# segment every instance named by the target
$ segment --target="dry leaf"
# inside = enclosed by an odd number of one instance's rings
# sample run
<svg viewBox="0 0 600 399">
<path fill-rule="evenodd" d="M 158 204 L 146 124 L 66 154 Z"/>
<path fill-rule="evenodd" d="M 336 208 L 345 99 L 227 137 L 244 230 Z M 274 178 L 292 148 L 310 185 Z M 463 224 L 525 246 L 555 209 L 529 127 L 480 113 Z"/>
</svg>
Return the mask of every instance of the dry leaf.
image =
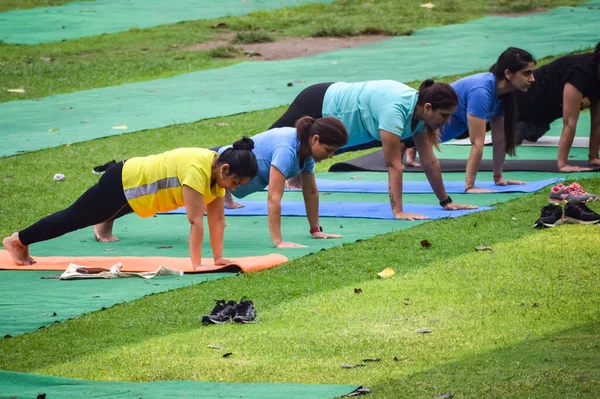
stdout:
<svg viewBox="0 0 600 399">
<path fill-rule="evenodd" d="M 516 221 L 521 220 L 519 218 L 513 217 L 512 216 L 511 220 Z"/>
<path fill-rule="evenodd" d="M 422 240 L 420 243 L 423 248 L 430 248 L 432 244 L 427 240 Z"/>
<path fill-rule="evenodd" d="M 351 368 L 362 367 L 366 365 L 364 364 L 349 364 L 343 363 L 339 365 L 344 368 Z"/>
<path fill-rule="evenodd" d="M 415 332 L 418 333 L 427 334 L 433 332 L 430 329 L 426 328 L 418 328 L 420 329 L 416 329 Z"/>
<path fill-rule="evenodd" d="M 446 394 L 441 394 L 437 396 L 433 397 L 436 399 L 452 399 L 454 397 L 454 393 L 444 393 Z"/>
<path fill-rule="evenodd" d="M 219 345 L 209 344 L 211 345 L 208 345 L 209 348 L 214 349 L 222 349 L 223 347 Z"/>
<path fill-rule="evenodd" d="M 378 273 L 378 276 L 382 278 L 389 278 L 395 275 L 395 271 L 391 268 L 389 267 L 385 269 Z"/>
<path fill-rule="evenodd" d="M 362 293 L 362 289 L 360 288 L 354 288 L 354 292 L 355 294 L 359 294 Z"/>
<path fill-rule="evenodd" d="M 228 126 L 229 124 L 230 123 L 222 122 L 218 122 L 217 121 L 216 126 L 224 127 L 222 126 Z"/>
<path fill-rule="evenodd" d="M 120 125 L 118 126 L 113 126 L 112 129 L 119 130 L 124 130 L 128 128 L 127 125 Z"/>
<path fill-rule="evenodd" d="M 221 356 L 224 358 L 226 358 L 232 355 L 232 353 L 230 352 L 229 353 L 225 353 L 225 354 Z"/>
<path fill-rule="evenodd" d="M 8 89 L 7 92 L 16 93 L 23 93 L 26 91 L 22 88 L 18 88 L 16 89 Z"/>
<path fill-rule="evenodd" d="M 479 246 L 474 248 L 476 249 L 474 250 L 481 251 L 487 251 L 487 250 L 491 251 L 493 250 L 492 247 L 486 246 Z"/>
<path fill-rule="evenodd" d="M 47 57 L 43 56 L 39 58 L 41 59 L 40 60 L 48 62 L 53 61 L 55 60 L 51 57 Z"/>
<path fill-rule="evenodd" d="M 436 7 L 434 4 L 429 2 L 430 3 L 425 3 L 420 5 L 421 9 L 422 8 L 432 9 Z"/>
<path fill-rule="evenodd" d="M 227 24 L 223 22 L 219 22 L 219 23 L 211 25 L 211 28 L 216 29 L 223 28 L 227 28 L 228 26 Z"/>
</svg>

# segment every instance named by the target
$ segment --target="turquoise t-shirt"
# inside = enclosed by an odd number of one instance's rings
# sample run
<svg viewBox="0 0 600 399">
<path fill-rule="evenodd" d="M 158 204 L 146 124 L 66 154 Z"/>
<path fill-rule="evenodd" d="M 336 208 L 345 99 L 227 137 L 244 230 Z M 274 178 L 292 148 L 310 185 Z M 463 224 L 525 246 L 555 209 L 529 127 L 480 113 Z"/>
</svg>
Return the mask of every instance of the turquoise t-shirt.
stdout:
<svg viewBox="0 0 600 399">
<path fill-rule="evenodd" d="M 423 121 L 419 121 L 412 131 L 411 124 L 414 110 L 418 97 L 418 91 L 402 83 L 390 80 L 380 80 L 355 83 L 348 83 L 340 82 L 332 84 L 325 93 L 322 111 L 323 116 L 332 116 L 341 120 L 347 129 L 349 136 L 349 142 L 341 148 L 346 148 L 368 143 L 375 140 L 381 141 L 380 130 L 384 130 L 397 135 L 404 139 L 411 137 L 416 133 L 426 130 Z"/>
<path fill-rule="evenodd" d="M 256 157 L 258 165 L 258 171 L 256 176 L 248 183 L 240 186 L 231 192 L 236 198 L 242 198 L 252 193 L 263 190 L 268 184 L 271 166 L 276 167 L 286 178 L 290 178 L 302 172 L 307 173 L 314 173 L 315 160 L 310 156 L 304 161 L 304 165 L 300 166 L 297 152 L 300 142 L 297 138 L 296 129 L 291 127 L 284 127 L 269 130 L 251 137 L 254 142 L 254 147 L 253 151 Z M 219 151 L 220 154 L 227 147 L 223 147 Z"/>
</svg>

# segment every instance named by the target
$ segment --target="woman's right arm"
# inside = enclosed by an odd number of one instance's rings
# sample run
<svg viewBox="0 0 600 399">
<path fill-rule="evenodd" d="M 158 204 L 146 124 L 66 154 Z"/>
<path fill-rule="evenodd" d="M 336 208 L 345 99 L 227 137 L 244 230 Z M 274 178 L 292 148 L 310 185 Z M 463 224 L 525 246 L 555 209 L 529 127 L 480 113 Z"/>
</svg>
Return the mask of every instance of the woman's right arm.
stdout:
<svg viewBox="0 0 600 399">
<path fill-rule="evenodd" d="M 388 186 L 390 203 L 395 219 L 403 219 L 412 220 L 429 218 L 421 214 L 406 212 L 403 211 L 402 196 L 402 173 L 403 167 L 402 160 L 405 148 L 401 141 L 400 136 L 384 130 L 380 130 L 384 159 L 388 172 Z"/>
<path fill-rule="evenodd" d="M 186 210 L 187 217 L 190 224 L 189 247 L 190 257 L 192 265 L 192 271 L 202 266 L 202 247 L 204 228 L 203 224 L 204 208 L 204 195 L 185 185 L 184 185 L 182 189 L 183 198 Z"/>
<path fill-rule="evenodd" d="M 268 191 L 268 222 L 270 234 L 275 247 L 280 248 L 293 248 L 306 247 L 303 245 L 290 242 L 284 242 L 282 237 L 281 228 L 281 202 L 285 187 L 286 176 L 281 171 L 274 166 L 271 166 L 270 169 Z"/>
</svg>

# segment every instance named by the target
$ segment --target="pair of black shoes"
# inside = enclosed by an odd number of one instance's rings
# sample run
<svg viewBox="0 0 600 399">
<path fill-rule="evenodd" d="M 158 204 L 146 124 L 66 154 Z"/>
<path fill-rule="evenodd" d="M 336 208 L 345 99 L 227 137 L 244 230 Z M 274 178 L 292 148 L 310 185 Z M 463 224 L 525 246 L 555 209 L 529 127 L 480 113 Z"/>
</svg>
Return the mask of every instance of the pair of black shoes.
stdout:
<svg viewBox="0 0 600 399">
<path fill-rule="evenodd" d="M 541 209 L 541 216 L 534 222 L 534 228 L 538 228 L 553 227 L 564 223 L 577 224 L 596 224 L 600 222 L 600 215 L 590 209 L 582 202 L 577 202 L 571 201 L 566 204 L 563 211 L 562 206 L 553 204 L 545 206 Z"/>
<path fill-rule="evenodd" d="M 232 321 L 236 323 L 242 323 L 242 324 L 254 322 L 256 318 L 256 310 L 252 301 L 243 297 L 238 304 L 234 299 L 229 301 L 221 300 L 216 300 L 216 305 L 213 309 L 210 314 L 202 316 L 202 323 L 205 325 L 226 323 Z"/>
</svg>

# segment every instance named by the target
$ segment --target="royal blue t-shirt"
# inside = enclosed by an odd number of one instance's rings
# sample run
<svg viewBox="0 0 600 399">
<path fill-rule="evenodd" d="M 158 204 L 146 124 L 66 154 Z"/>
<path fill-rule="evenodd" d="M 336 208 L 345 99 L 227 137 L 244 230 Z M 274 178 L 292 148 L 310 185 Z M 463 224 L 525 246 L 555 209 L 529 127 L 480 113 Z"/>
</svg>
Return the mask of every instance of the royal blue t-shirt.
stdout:
<svg viewBox="0 0 600 399">
<path fill-rule="evenodd" d="M 459 101 L 458 107 L 451 117 L 450 122 L 440 128 L 440 141 L 445 142 L 455 138 L 468 130 L 467 118 L 467 114 L 486 120 L 487 123 L 497 116 L 503 116 L 502 102 L 498 97 L 496 89 L 496 80 L 493 73 L 481 73 L 465 77 L 451 84 L 457 94 Z"/>
</svg>

